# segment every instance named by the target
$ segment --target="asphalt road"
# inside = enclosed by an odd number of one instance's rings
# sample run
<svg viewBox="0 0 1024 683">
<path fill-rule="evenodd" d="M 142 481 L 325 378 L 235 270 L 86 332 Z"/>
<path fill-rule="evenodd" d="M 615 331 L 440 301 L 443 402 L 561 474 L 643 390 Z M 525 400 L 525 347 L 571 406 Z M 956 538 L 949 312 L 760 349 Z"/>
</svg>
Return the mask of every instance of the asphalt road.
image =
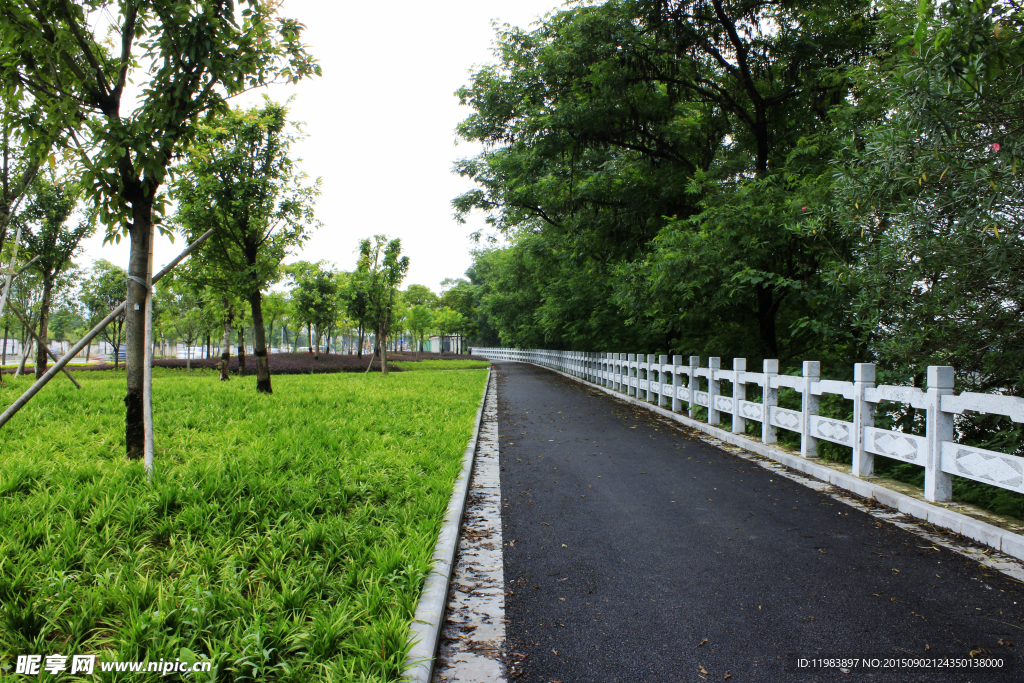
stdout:
<svg viewBox="0 0 1024 683">
<path fill-rule="evenodd" d="M 507 629 L 512 681 L 577 683 L 708 681 L 1023 681 L 1024 659 L 1015 656 L 1024 646 L 1024 593 L 1019 583 L 1004 575 L 703 442 L 655 415 L 539 367 L 510 362 L 497 364 Z M 849 672 L 795 670 L 792 659 L 847 657 L 969 656 L 978 651 L 1015 661 L 1013 671 L 865 670 L 859 664 Z"/>
</svg>

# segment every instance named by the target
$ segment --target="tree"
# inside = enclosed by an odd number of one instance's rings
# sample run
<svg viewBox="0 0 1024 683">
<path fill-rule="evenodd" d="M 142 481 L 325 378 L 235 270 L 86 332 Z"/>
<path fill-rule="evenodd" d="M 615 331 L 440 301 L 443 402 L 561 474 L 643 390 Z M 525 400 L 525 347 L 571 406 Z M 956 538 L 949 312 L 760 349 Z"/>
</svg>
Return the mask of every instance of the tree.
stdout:
<svg viewBox="0 0 1024 683">
<path fill-rule="evenodd" d="M 43 163 L 47 161 L 53 166 L 56 158 L 49 151 L 66 133 L 63 129 L 67 123 L 60 111 L 46 110 L 32 95 L 21 90 L 14 84 L 0 82 L 0 158 L 0 243 L 1 253 L 8 237 L 8 229 L 19 204 L 24 198 Z M 30 128 L 33 135 L 26 140 L 22 132 Z"/>
<path fill-rule="evenodd" d="M 324 262 L 311 263 L 299 261 L 286 267 L 286 271 L 295 283 L 292 294 L 296 316 L 310 331 L 310 346 L 315 348 L 315 358 L 319 358 L 321 340 L 334 324 L 341 309 L 341 300 L 339 296 L 339 283 L 336 273 Z"/>
<path fill-rule="evenodd" d="M 835 148 L 833 109 L 858 100 L 850 73 L 877 50 L 868 1 L 784 2 L 750 0 L 683 2 L 611 0 L 598 4 L 571 4 L 530 31 L 506 27 L 499 37 L 501 63 L 481 69 L 458 95 L 475 111 L 458 127 L 462 138 L 483 143 L 485 151 L 456 165 L 477 187 L 454 200 L 459 215 L 480 209 L 511 244 L 509 259 L 492 258 L 484 272 L 518 283 L 525 312 L 514 316 L 521 331 L 499 331 L 564 349 L 626 344 L 691 352 L 711 335 L 716 356 L 734 352 L 736 339 L 757 339 L 749 350 L 758 355 L 787 355 L 795 350 L 788 342 L 829 287 L 821 281 L 822 258 L 846 246 L 832 233 L 813 232 L 801 221 L 808 194 L 822 195 L 819 180 Z M 704 320 L 723 322 L 710 328 L 687 316 L 707 310 L 709 303 L 716 308 Z M 693 242 L 703 249 L 698 269 L 687 257 Z M 753 221 L 744 221 L 751 207 L 761 209 Z M 709 298 L 706 293 L 726 291 L 729 297 Z"/>
<path fill-rule="evenodd" d="M 140 0 L 133 2 L 44 0 L 28 3 L 18 0 L 0 0 L 0 67 L 9 99 L 31 99 L 75 130 L 84 126 L 84 133 L 75 136 L 84 192 L 93 202 L 111 240 L 130 237 L 126 317 L 127 339 L 126 451 L 129 458 L 141 458 L 145 452 L 144 399 L 145 332 L 148 320 L 152 232 L 162 213 L 165 200 L 160 194 L 172 160 L 189 146 L 197 134 L 201 115 L 226 109 L 225 98 L 276 80 L 296 81 L 320 72 L 300 41 L 303 26 L 297 21 L 276 16 L 279 3 L 240 0 L 237 14 L 235 3 L 207 0 Z M 142 86 L 133 107 L 124 99 L 130 78 Z M 22 128 L 22 136 L 35 141 L 48 131 Z M 113 26 L 120 43 L 108 42 L 105 34 Z"/>
<path fill-rule="evenodd" d="M 419 343 L 417 350 L 417 356 L 422 350 L 424 337 L 426 333 L 431 327 L 433 323 L 434 313 L 427 305 L 421 304 L 411 306 L 406 320 L 406 324 L 409 330 L 413 333 L 414 337 Z"/>
<path fill-rule="evenodd" d="M 24 223 L 22 236 L 25 243 L 25 250 L 30 258 L 38 257 L 33 266 L 42 278 L 42 298 L 39 312 L 38 345 L 35 370 L 37 380 L 44 374 L 47 363 L 48 325 L 55 284 L 65 270 L 72 266 L 72 259 L 82 239 L 92 234 L 95 224 L 91 213 L 85 215 L 74 229 L 65 226 L 78 205 L 78 188 L 72 184 L 58 181 L 52 174 L 50 178 L 37 178 L 31 191 L 31 199 L 23 214 L 19 217 Z"/>
<path fill-rule="evenodd" d="M 290 302 L 284 292 L 271 292 L 264 297 L 262 302 L 263 318 L 267 328 L 267 337 L 270 341 L 268 342 L 271 347 L 273 346 L 274 332 L 274 326 L 279 321 L 286 321 L 291 312 Z"/>
<path fill-rule="evenodd" d="M 363 280 L 366 294 L 368 317 L 374 324 L 377 334 L 377 346 L 381 355 L 381 369 L 383 376 L 388 374 L 386 359 L 386 341 L 391 330 L 398 288 L 408 271 L 409 261 L 408 256 L 401 256 L 401 242 L 398 238 L 388 241 L 386 235 L 376 235 L 372 239 L 368 238 L 360 241 L 360 255 L 357 272 Z"/>
<path fill-rule="evenodd" d="M 868 340 L 871 351 L 883 364 L 920 387 L 927 365 L 953 365 L 962 389 L 1024 395 L 1024 187 L 1018 167 L 1024 154 L 1024 103 L 1019 96 L 1024 83 L 1024 11 L 1019 4 L 996 2 L 923 5 L 915 27 L 904 28 L 906 47 L 887 71 L 864 75 L 890 106 L 890 117 L 850 138 L 835 163 L 835 217 L 855 246 L 849 258 L 831 270 L 832 283 L 845 294 L 847 311 Z"/>
<path fill-rule="evenodd" d="M 365 274 L 357 270 L 350 277 L 345 299 L 345 308 L 348 318 L 356 322 L 357 326 L 357 357 L 362 358 L 365 335 L 369 319 L 369 313 Z"/>
<path fill-rule="evenodd" d="M 41 298 L 42 289 L 41 276 L 33 269 L 29 269 L 13 282 L 9 296 L 10 300 L 18 306 L 25 318 L 27 325 L 21 325 L 20 343 L 22 351 L 22 358 L 19 364 L 18 374 L 24 371 L 24 367 L 28 357 L 27 351 L 32 347 L 33 341 L 29 334 L 29 329 L 35 329 Z"/>
<path fill-rule="evenodd" d="M 87 278 L 82 287 L 82 302 L 88 314 L 90 325 L 94 324 L 114 310 L 124 301 L 127 271 L 105 260 L 100 259 L 93 262 L 91 275 Z M 104 340 L 114 347 L 115 370 L 119 363 L 119 352 L 125 337 L 125 325 L 126 317 L 123 312 L 110 324 L 101 333 Z"/>
<path fill-rule="evenodd" d="M 170 325 L 177 337 L 183 340 L 186 346 L 186 370 L 191 371 L 192 348 L 213 326 L 209 308 L 205 306 L 203 298 L 190 283 L 171 277 L 161 280 L 161 288 L 166 291 L 166 308 L 170 318 Z"/>
<path fill-rule="evenodd" d="M 432 323 L 435 330 L 443 337 L 448 336 L 452 336 L 463 331 L 466 323 L 466 318 L 459 312 L 447 307 L 440 309 L 434 316 Z"/>
<path fill-rule="evenodd" d="M 458 331 L 466 336 L 472 336 L 476 331 L 475 326 L 476 318 L 477 296 L 476 287 L 466 279 L 460 278 L 446 278 L 441 284 L 444 291 L 439 299 L 439 305 L 453 309 L 462 315 L 463 319 L 462 328 Z"/>
<path fill-rule="evenodd" d="M 213 226 L 216 231 L 193 257 L 201 264 L 196 270 L 208 285 L 231 292 L 249 303 L 254 334 L 258 392 L 272 393 L 262 301 L 264 292 L 280 278 L 280 265 L 284 258 L 308 239 L 308 229 L 316 224 L 313 214 L 313 200 L 319 193 L 319 181 L 309 186 L 303 185 L 304 176 L 295 169 L 288 151 L 298 136 L 287 131 L 285 107 L 268 101 L 261 108 L 248 110 L 233 109 L 201 129 L 174 185 L 179 206 L 175 221 L 192 242 Z"/>
<path fill-rule="evenodd" d="M 417 284 L 410 284 L 404 292 L 402 292 L 402 297 L 407 306 L 424 305 L 430 307 L 435 307 L 438 301 L 438 296 L 426 286 Z"/>
</svg>

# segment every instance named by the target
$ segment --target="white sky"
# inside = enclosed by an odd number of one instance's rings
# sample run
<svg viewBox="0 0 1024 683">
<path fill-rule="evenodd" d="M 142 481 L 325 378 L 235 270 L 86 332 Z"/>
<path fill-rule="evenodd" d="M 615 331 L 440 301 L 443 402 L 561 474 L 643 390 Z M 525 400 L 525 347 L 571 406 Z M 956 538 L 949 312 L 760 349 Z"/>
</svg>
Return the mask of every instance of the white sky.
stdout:
<svg viewBox="0 0 1024 683">
<path fill-rule="evenodd" d="M 473 156 L 479 149 L 465 143 L 456 147 L 455 126 L 471 112 L 452 94 L 468 81 L 472 67 L 494 62 L 492 20 L 524 27 L 559 6 L 561 0 L 447 0 L 443 3 L 402 0 L 385 4 L 294 0 L 285 0 L 283 14 L 306 24 L 305 41 L 322 66 L 323 76 L 300 84 L 251 93 L 234 101 L 246 107 L 260 104 L 263 91 L 280 102 L 294 95 L 290 119 L 304 122 L 308 138 L 292 151 L 303 160 L 300 166 L 311 178 L 322 177 L 323 183 L 315 212 L 323 225 L 295 258 L 330 261 L 346 271 L 354 268 L 359 239 L 381 233 L 402 239 L 404 253 L 410 257 L 410 271 L 402 287 L 415 282 L 439 291 L 441 279 L 462 276 L 471 263 L 469 234 L 483 225 L 481 216 L 462 226 L 455 222 L 450 201 L 472 185 L 450 171 L 456 158 Z M 129 242 L 102 246 L 102 235 L 83 242 L 82 266 L 99 257 L 127 267 Z M 185 246 L 179 238 L 174 244 L 161 236 L 154 250 L 157 270 Z"/>
</svg>

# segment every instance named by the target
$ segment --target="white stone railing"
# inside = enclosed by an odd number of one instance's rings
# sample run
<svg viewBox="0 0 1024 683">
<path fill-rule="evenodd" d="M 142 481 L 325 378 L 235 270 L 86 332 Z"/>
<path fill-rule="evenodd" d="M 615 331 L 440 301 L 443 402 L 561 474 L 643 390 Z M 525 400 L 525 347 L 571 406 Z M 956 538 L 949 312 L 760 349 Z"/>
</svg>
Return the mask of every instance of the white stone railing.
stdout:
<svg viewBox="0 0 1024 683">
<path fill-rule="evenodd" d="M 779 375 L 777 360 L 764 360 L 763 372 L 748 372 L 745 358 L 734 359 L 732 370 L 722 370 L 719 358 L 708 358 L 708 367 L 700 367 L 700 356 L 691 356 L 685 364 L 682 356 L 649 355 L 485 348 L 472 348 L 470 353 L 490 359 L 526 362 L 547 367 L 680 413 L 686 409 L 692 419 L 697 406 L 707 408 L 707 424 L 719 425 L 723 414 L 732 415 L 732 433 L 745 435 L 747 421 L 760 422 L 762 443 L 775 444 L 779 428 L 800 434 L 802 457 L 816 458 L 819 439 L 852 448 L 853 474 L 864 479 L 873 475 L 875 454 L 925 467 L 925 499 L 941 503 L 952 499 L 952 474 L 1024 494 L 1024 458 L 954 442 L 954 416 L 970 412 L 1007 416 L 1015 422 L 1024 423 L 1024 398 L 976 393 L 953 394 L 954 369 L 948 366 L 930 366 L 927 370 L 927 390 L 904 386 L 875 386 L 875 364 L 855 364 L 853 382 L 820 379 L 819 362 L 804 361 L 801 376 Z M 908 405 L 926 412 L 926 436 L 874 428 L 874 417 L 878 403 L 885 401 Z M 821 395 L 836 394 L 853 402 L 853 421 L 849 422 L 818 415 Z M 801 395 L 801 410 L 791 410 L 778 407 L 778 388 L 791 388 Z M 747 385 L 761 386 L 762 402 L 747 401 Z M 732 396 L 719 392 L 722 379 L 732 383 Z M 708 391 L 700 391 L 700 378 L 705 378 Z"/>
</svg>

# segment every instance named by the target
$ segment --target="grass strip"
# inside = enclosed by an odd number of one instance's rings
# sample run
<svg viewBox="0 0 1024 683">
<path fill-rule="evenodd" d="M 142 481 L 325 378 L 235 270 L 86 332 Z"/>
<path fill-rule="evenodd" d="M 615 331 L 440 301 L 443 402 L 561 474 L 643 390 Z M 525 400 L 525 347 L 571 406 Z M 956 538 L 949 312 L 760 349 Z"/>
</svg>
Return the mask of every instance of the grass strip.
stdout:
<svg viewBox="0 0 1024 683">
<path fill-rule="evenodd" d="M 451 370 L 488 369 L 491 365 L 490 361 L 484 360 L 446 360 L 428 359 L 430 360 L 412 361 L 406 360 L 391 362 L 389 360 L 389 365 L 398 365 L 404 373 L 410 371 L 431 370 Z"/>
<path fill-rule="evenodd" d="M 153 374 L 158 475 L 148 483 L 141 465 L 124 459 L 123 374 L 99 371 L 88 374 L 81 391 L 54 383 L 5 428 L 0 449 L 0 668 L 13 667 L 16 654 L 98 654 L 102 660 L 211 659 L 213 681 L 394 681 L 400 676 L 406 655 L 408 630 L 484 386 L 486 372 L 419 372 L 382 377 L 345 374 L 276 377 L 273 396 L 256 395 L 254 377 L 219 383 L 214 372 L 157 371 Z M 19 394 L 28 377 L 0 391 L 5 401 Z M 102 680 L 124 680 L 139 674 L 101 674 Z"/>
</svg>

